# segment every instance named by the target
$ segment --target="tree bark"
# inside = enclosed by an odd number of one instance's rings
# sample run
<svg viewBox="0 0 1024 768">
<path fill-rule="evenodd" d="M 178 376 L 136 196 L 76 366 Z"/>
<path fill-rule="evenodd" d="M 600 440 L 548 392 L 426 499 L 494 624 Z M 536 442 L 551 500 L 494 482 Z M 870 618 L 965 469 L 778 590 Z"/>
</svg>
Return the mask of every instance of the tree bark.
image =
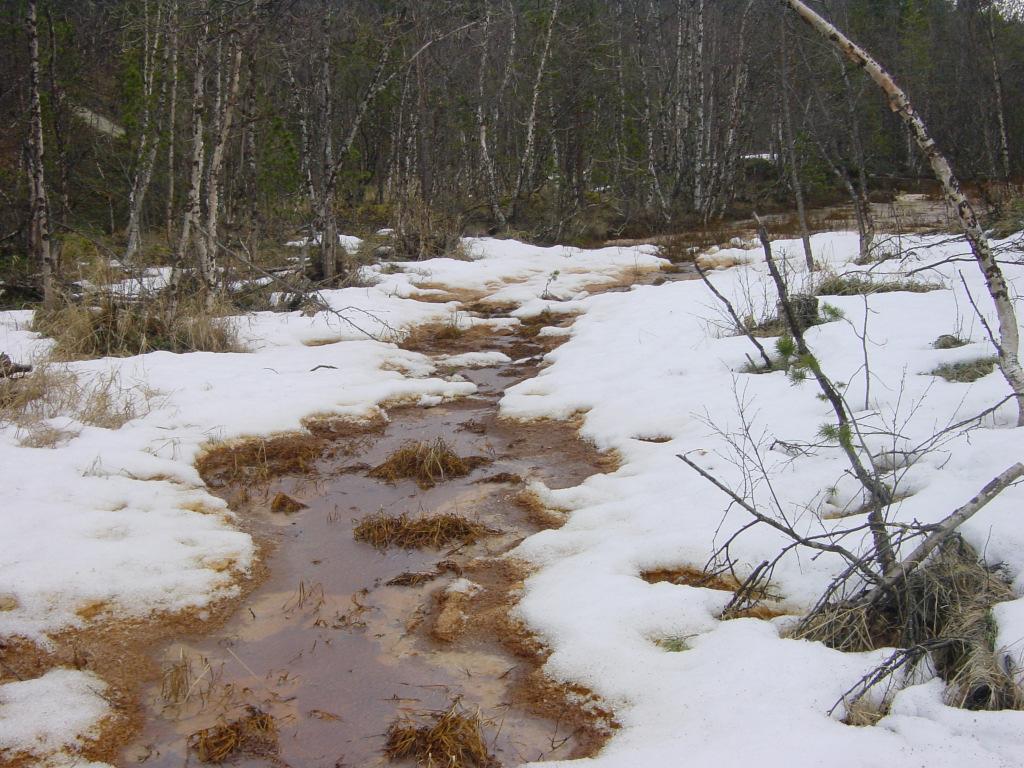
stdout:
<svg viewBox="0 0 1024 768">
<path fill-rule="evenodd" d="M 40 269 L 44 296 L 44 308 L 51 309 L 56 305 L 56 270 L 54 262 L 49 219 L 49 208 L 45 182 L 45 158 L 40 91 L 40 72 L 36 1 L 28 0 L 26 12 L 26 28 L 29 45 L 30 134 L 29 138 L 30 158 L 30 209 L 31 217 L 30 240 L 34 258 Z"/>
</svg>

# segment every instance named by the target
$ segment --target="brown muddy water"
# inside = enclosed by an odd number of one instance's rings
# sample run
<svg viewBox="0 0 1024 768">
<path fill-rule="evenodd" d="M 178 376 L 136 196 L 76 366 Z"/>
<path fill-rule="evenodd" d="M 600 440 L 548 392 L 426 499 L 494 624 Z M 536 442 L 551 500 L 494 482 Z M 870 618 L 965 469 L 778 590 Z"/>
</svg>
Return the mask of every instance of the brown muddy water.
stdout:
<svg viewBox="0 0 1024 768">
<path fill-rule="evenodd" d="M 281 477 L 260 488 L 224 488 L 225 498 L 243 491 L 250 498 L 241 508 L 255 537 L 269 544 L 265 580 L 240 605 L 230 620 L 211 635 L 167 644 L 158 656 L 165 678 L 144 691 L 146 722 L 136 741 L 122 754 L 121 764 L 168 768 L 199 763 L 187 744 L 189 735 L 258 710 L 274 717 L 278 733 L 277 748 L 261 755 L 235 755 L 230 764 L 244 766 L 369 766 L 389 764 L 383 754 L 386 727 L 398 717 L 445 709 L 456 698 L 468 710 L 482 713 L 489 749 L 501 765 L 578 756 L 593 748 L 593 734 L 585 735 L 558 717 L 545 717 L 512 689 L 538 664 L 504 649 L 502 630 L 438 639 L 439 597 L 463 567 L 474 581 L 491 567 L 487 558 L 502 554 L 539 527 L 514 499 L 524 486 L 517 478 L 542 480 L 551 487 L 574 486 L 595 472 L 606 471 L 609 463 L 580 441 L 570 424 L 510 424 L 497 419 L 497 402 L 505 388 L 536 373 L 534 361 L 485 369 L 452 371 L 478 384 L 477 395 L 429 409 L 398 408 L 382 432 L 343 440 L 311 475 Z M 455 512 L 497 531 L 474 545 L 436 550 L 379 550 L 353 539 L 354 519 L 383 510 L 390 514 Z M 367 477 L 367 471 L 408 440 L 433 441 L 441 436 L 463 456 L 485 456 L 490 462 L 465 476 L 422 491 L 412 480 L 392 484 Z M 544 351 L 537 345 L 511 336 L 492 336 L 477 348 L 503 349 L 517 357 Z M 454 561 L 438 577 L 416 587 L 387 585 L 399 573 L 432 571 L 442 561 Z M 270 501 L 281 491 L 308 506 L 292 515 L 272 513 Z M 504 474 L 505 482 L 480 482 Z"/>
</svg>

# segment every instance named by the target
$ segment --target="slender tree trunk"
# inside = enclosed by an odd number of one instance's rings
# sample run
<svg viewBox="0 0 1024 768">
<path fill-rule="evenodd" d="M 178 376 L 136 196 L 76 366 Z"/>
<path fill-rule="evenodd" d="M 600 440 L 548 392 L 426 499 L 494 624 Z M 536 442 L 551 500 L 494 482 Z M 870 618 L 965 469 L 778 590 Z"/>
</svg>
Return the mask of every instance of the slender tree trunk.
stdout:
<svg viewBox="0 0 1024 768">
<path fill-rule="evenodd" d="M 1003 93 L 1002 77 L 997 54 L 997 46 L 995 34 L 995 18 L 996 10 L 994 2 L 988 11 L 988 28 L 990 47 L 990 60 L 993 78 L 995 102 L 1000 143 L 1000 156 L 1004 181 L 1009 181 L 1011 176 L 1011 170 L 1009 144 L 1006 123 Z"/>
<path fill-rule="evenodd" d="M 204 122 L 205 74 L 205 61 L 203 50 L 208 32 L 208 27 L 204 25 L 196 47 L 192 102 L 192 151 L 190 171 L 190 186 L 183 217 L 182 228 L 177 248 L 175 282 L 193 239 L 193 231 L 197 229 L 200 221 L 202 184 L 205 159 Z M 202 259 L 201 251 L 205 248 L 205 239 L 196 237 L 197 261 Z"/>
<path fill-rule="evenodd" d="M 176 0 L 172 4 L 169 14 L 170 35 L 168 43 L 171 57 L 170 70 L 168 74 L 170 81 L 169 107 L 167 123 L 167 185 L 165 215 L 165 225 L 167 241 L 170 245 L 173 241 L 173 229 L 175 202 L 175 180 L 176 176 L 175 161 L 177 89 L 178 83 L 178 28 L 177 5 Z"/>
<path fill-rule="evenodd" d="M 547 64 L 553 32 L 559 9 L 560 0 L 553 0 L 543 47 L 532 89 L 531 105 L 527 122 L 527 127 L 524 151 L 520 163 L 516 181 L 512 212 L 510 218 L 515 219 L 520 198 L 526 188 L 530 186 L 536 138 L 536 126 L 540 93 Z"/>
<path fill-rule="evenodd" d="M 129 220 L 127 230 L 127 241 L 124 257 L 124 262 L 129 263 L 135 255 L 140 245 L 141 214 L 154 169 L 159 146 L 158 137 L 159 116 L 163 112 L 169 83 L 166 73 L 169 69 L 170 58 L 166 30 L 163 34 L 164 41 L 163 56 L 163 67 L 165 74 L 161 82 L 159 99 L 155 109 L 149 104 L 154 74 L 151 70 L 146 76 L 148 84 L 142 132 L 136 160 L 135 173 L 129 196 Z M 155 66 L 155 56 L 161 40 L 161 33 L 158 29 L 154 31 L 152 46 L 152 56 L 147 56 L 148 67 L 152 70 Z"/>
<path fill-rule="evenodd" d="M 1019 357 L 1019 331 L 1014 304 L 1000 266 L 979 223 L 973 207 L 962 191 L 958 180 L 945 156 L 940 151 L 906 95 L 877 61 L 823 18 L 799 0 L 781 0 L 812 28 L 839 48 L 844 55 L 864 71 L 886 94 L 890 107 L 906 124 L 941 185 L 947 201 L 956 212 L 959 222 L 983 275 L 998 318 L 999 338 L 994 340 L 998 353 L 998 364 L 1018 403 L 1018 426 L 1024 426 L 1024 374 Z"/>
<path fill-rule="evenodd" d="M 478 80 L 478 100 L 476 114 L 481 165 L 485 180 L 492 215 L 501 231 L 507 228 L 507 223 L 502 210 L 498 191 L 494 164 L 488 141 L 488 127 L 485 106 L 485 85 L 492 24 L 492 8 L 488 0 L 484 22 L 481 57 L 480 58 Z"/>
<path fill-rule="evenodd" d="M 60 211 L 62 218 L 66 218 L 70 211 L 69 184 L 69 168 L 66 135 L 67 103 L 65 91 L 61 86 L 57 74 L 57 60 L 58 54 L 52 8 L 47 8 L 46 14 L 48 26 L 50 47 L 49 73 L 49 85 L 53 106 L 54 119 L 53 124 L 57 154 L 58 186 L 60 202 Z"/>
<path fill-rule="evenodd" d="M 56 304 L 56 270 L 53 257 L 49 219 L 49 209 L 45 182 L 44 145 L 40 88 L 40 72 L 36 0 L 27 0 L 26 27 L 29 45 L 30 135 L 29 139 L 30 157 L 30 197 L 31 227 L 30 238 L 35 260 L 41 272 L 45 309 L 52 309 Z"/>
<path fill-rule="evenodd" d="M 783 17 L 780 24 L 780 95 L 782 110 L 782 121 L 787 160 L 797 208 L 798 220 L 807 270 L 813 272 L 814 264 L 807 220 L 803 189 L 796 152 L 796 145 L 789 89 L 789 50 L 786 33 L 788 21 Z"/>
<path fill-rule="evenodd" d="M 199 252 L 203 257 L 199 263 L 200 274 L 208 289 L 214 289 L 216 280 L 216 255 L 218 248 L 218 232 L 220 211 L 224 185 L 223 176 L 224 156 L 231 130 L 239 92 L 242 55 L 242 44 L 234 33 L 228 56 L 229 68 L 225 92 L 219 95 L 218 101 L 221 108 L 217 121 L 218 128 L 211 154 L 208 172 L 205 232 L 206 247 Z M 218 72 L 217 79 L 222 80 L 221 72 Z"/>
</svg>

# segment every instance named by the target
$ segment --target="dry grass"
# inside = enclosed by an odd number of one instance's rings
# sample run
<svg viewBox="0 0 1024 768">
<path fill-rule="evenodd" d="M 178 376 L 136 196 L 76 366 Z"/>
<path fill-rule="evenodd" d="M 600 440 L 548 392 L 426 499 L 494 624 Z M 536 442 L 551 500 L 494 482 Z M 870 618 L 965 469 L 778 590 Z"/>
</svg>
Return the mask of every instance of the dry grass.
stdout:
<svg viewBox="0 0 1024 768">
<path fill-rule="evenodd" d="M 326 440 L 313 434 L 296 433 L 264 438 L 252 438 L 239 442 L 213 446 L 198 458 L 196 466 L 204 481 L 211 487 L 220 487 L 241 482 L 264 482 L 274 476 L 289 474 L 307 474 L 312 472 L 325 447 Z"/>
<path fill-rule="evenodd" d="M 943 350 L 957 348 L 964 346 L 969 342 L 956 334 L 942 334 L 932 344 L 932 348 Z"/>
<path fill-rule="evenodd" d="M 719 617 L 722 621 L 740 618 L 754 618 L 764 620 L 769 620 L 787 613 L 777 605 L 778 596 L 773 594 L 767 584 L 756 584 L 751 588 L 747 588 L 731 575 L 707 572 L 691 566 L 685 565 L 678 567 L 641 572 L 641 578 L 652 584 L 664 582 L 733 593 L 734 598 Z"/>
<path fill-rule="evenodd" d="M 459 457 L 443 438 L 438 437 L 433 443 L 411 441 L 406 443 L 393 453 L 381 464 L 370 471 L 369 476 L 393 483 L 403 479 L 414 479 L 422 489 L 428 489 L 439 483 L 452 478 L 465 476 L 475 468 L 488 462 L 484 457 Z"/>
<path fill-rule="evenodd" d="M 875 280 L 863 275 L 839 275 L 834 274 L 824 276 L 817 284 L 815 288 L 815 295 L 844 296 L 864 295 L 880 293 L 901 292 L 921 293 L 944 289 L 945 286 L 939 283 L 908 279 Z"/>
<path fill-rule="evenodd" d="M 418 548 L 437 548 L 452 542 L 471 544 L 492 531 L 482 524 L 451 513 L 427 516 L 413 517 L 406 513 L 393 517 L 382 511 L 362 518 L 355 525 L 353 533 L 355 539 L 366 542 L 379 549 L 384 549 L 391 546 L 409 549 Z"/>
<path fill-rule="evenodd" d="M 960 540 L 949 541 L 926 565 L 919 568 L 885 600 L 870 606 L 865 600 L 855 604 L 827 605 L 808 616 L 796 628 L 795 637 L 820 641 L 841 651 L 860 652 L 886 647 L 927 649 L 938 673 L 947 683 L 947 703 L 969 709 L 1024 709 L 1024 696 L 1000 662 L 994 646 L 996 629 L 991 613 L 992 605 L 1016 597 L 1008 583 L 978 560 L 976 552 Z"/>
<path fill-rule="evenodd" d="M 55 427 L 48 422 L 59 417 L 69 418 L 81 424 L 108 429 L 116 429 L 140 415 L 154 393 L 138 387 L 124 387 L 116 373 L 85 378 L 57 365 L 45 364 L 22 376 L 0 379 L 0 426 L 13 425 L 19 429 L 21 444 L 30 447 L 52 447 L 73 436 L 73 432 Z"/>
<path fill-rule="evenodd" d="M 238 352 L 243 350 L 231 321 L 223 315 L 226 310 L 209 310 L 199 298 L 174 303 L 168 299 L 131 300 L 107 296 L 94 303 L 69 303 L 49 312 L 37 311 L 32 329 L 54 338 L 53 354 L 56 359 L 73 360 L 111 356 L 124 357 L 160 350 L 179 353 L 197 351 L 222 352 Z"/>
<path fill-rule="evenodd" d="M 483 730 L 486 723 L 478 711 L 468 711 L 456 700 L 447 710 L 421 713 L 417 716 L 408 716 L 401 718 L 390 725 L 386 733 L 385 755 L 392 761 L 413 758 L 417 764 L 426 768 L 491 768 L 500 765 L 488 749 Z"/>
<path fill-rule="evenodd" d="M 974 360 L 955 363 L 949 363 L 941 365 L 931 371 L 931 375 L 938 376 L 950 382 L 959 383 L 971 383 L 991 374 L 996 364 L 996 357 L 986 357 Z"/>
<path fill-rule="evenodd" d="M 282 492 L 278 492 L 272 499 L 270 506 L 272 513 L 289 515 L 294 514 L 307 507 L 307 505 Z"/>
<path fill-rule="evenodd" d="M 278 751 L 278 731 L 272 716 L 254 707 L 249 707 L 246 715 L 236 720 L 206 728 L 191 734 L 188 739 L 188 746 L 200 763 L 220 764 L 235 756 L 264 757 L 274 758 Z"/>
</svg>

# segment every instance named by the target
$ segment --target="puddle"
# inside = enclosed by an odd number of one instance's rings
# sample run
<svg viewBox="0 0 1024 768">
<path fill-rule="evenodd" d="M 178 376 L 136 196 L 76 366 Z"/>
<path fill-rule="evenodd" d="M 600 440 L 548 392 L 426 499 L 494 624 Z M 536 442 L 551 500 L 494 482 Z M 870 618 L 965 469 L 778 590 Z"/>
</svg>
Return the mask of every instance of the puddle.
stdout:
<svg viewBox="0 0 1024 768">
<path fill-rule="evenodd" d="M 135 742 L 122 754 L 121 764 L 166 767 L 198 763 L 187 749 L 187 735 L 242 716 L 253 707 L 274 717 L 278 736 L 277 755 L 233 758 L 232 765 L 369 766 L 388 764 L 382 754 L 385 730 L 398 715 L 447 708 L 454 697 L 488 720 L 485 736 L 496 759 L 505 766 L 541 759 L 564 759 L 587 753 L 594 741 L 560 719 L 537 715 L 513 694 L 514 683 L 534 671 L 536 664 L 506 650 L 496 635 L 477 632 L 451 642 L 438 641 L 430 632 L 438 610 L 437 597 L 466 565 L 468 577 L 492 589 L 481 559 L 502 554 L 538 528 L 513 498 L 523 487 L 519 479 L 540 479 L 552 487 L 569 487 L 608 467 L 597 453 L 578 440 L 572 426 L 553 423 L 518 425 L 497 420 L 497 403 L 505 388 L 537 373 L 531 363 L 457 372 L 478 385 L 478 395 L 429 409 L 397 408 L 383 432 L 357 438 L 320 464 L 314 476 L 286 476 L 258 489 L 224 488 L 225 498 L 243 491 L 250 496 L 245 508 L 254 535 L 270 544 L 266 577 L 219 630 L 200 638 L 166 645 L 157 659 L 166 676 L 143 693 L 146 723 Z M 471 546 L 431 551 L 377 550 L 352 538 L 353 519 L 382 510 L 392 513 L 456 512 L 500 532 Z M 367 477 L 366 471 L 408 440 L 432 441 L 441 436 L 462 456 L 485 456 L 491 461 L 465 476 L 422 491 L 412 480 L 390 484 Z M 510 334 L 483 339 L 482 348 L 504 351 L 517 360 L 544 350 Z M 406 572 L 429 572 L 448 559 L 439 576 L 416 586 L 389 586 L 386 582 Z M 306 505 L 291 515 L 270 512 L 271 500 L 281 492 Z"/>
</svg>

